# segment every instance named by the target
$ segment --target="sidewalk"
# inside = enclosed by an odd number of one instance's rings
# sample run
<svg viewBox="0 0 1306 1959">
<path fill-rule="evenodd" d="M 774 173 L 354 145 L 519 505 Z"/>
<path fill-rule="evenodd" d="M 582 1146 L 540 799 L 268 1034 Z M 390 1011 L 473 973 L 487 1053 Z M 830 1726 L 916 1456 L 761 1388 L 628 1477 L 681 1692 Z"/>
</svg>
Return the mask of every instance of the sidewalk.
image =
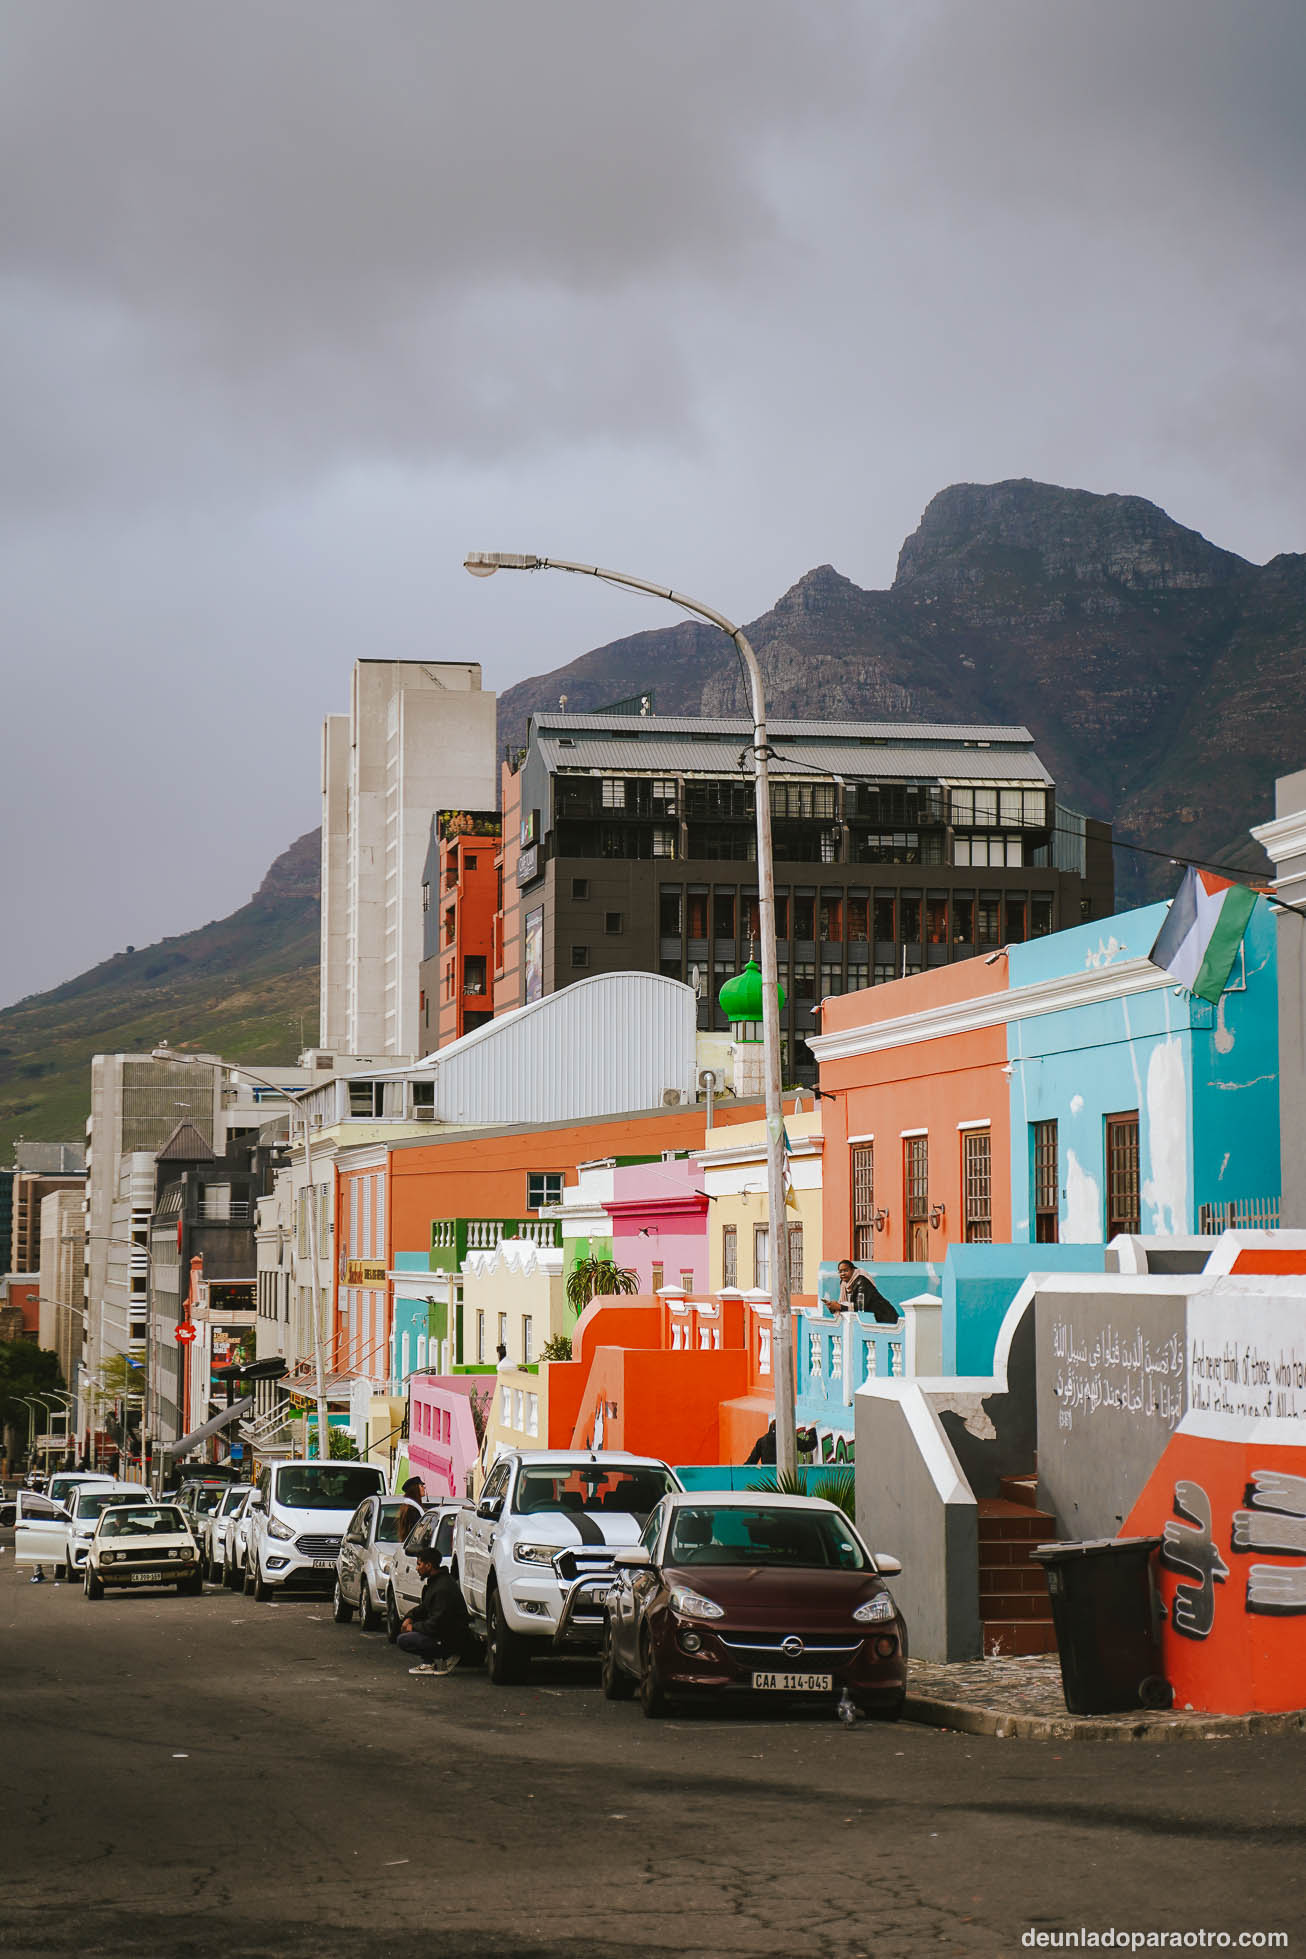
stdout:
<svg viewBox="0 0 1306 1959">
<path fill-rule="evenodd" d="M 1065 1708 L 1058 1657 L 1042 1655 L 1018 1658 L 996 1658 L 957 1663 L 910 1661 L 904 1719 L 979 1735 L 1037 1740 L 1160 1741 L 1201 1740 L 1306 1730 L 1306 1709 L 1287 1713 L 1216 1716 L 1178 1709 L 1092 1716 L 1071 1715 Z"/>
</svg>

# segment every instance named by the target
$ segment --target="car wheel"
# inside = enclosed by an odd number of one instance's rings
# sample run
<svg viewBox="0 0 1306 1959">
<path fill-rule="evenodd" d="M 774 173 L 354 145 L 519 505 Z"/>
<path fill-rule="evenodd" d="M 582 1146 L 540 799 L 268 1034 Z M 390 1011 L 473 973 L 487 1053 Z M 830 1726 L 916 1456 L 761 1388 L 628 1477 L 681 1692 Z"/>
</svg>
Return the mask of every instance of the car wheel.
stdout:
<svg viewBox="0 0 1306 1959">
<path fill-rule="evenodd" d="M 402 1623 L 392 1586 L 387 1590 L 386 1607 L 386 1628 L 388 1639 L 392 1644 L 397 1641 L 401 1628 Z"/>
<path fill-rule="evenodd" d="M 336 1624 L 346 1624 L 353 1618 L 353 1608 L 344 1597 L 338 1576 L 333 1596 L 333 1618 Z"/>
<path fill-rule="evenodd" d="M 518 1684 L 524 1680 L 529 1668 L 529 1657 L 524 1641 L 506 1625 L 497 1587 L 488 1592 L 486 1608 L 486 1664 L 490 1679 L 496 1685 Z"/>
<path fill-rule="evenodd" d="M 645 1627 L 640 1641 L 641 1671 L 638 1686 L 640 1704 L 645 1717 L 649 1719 L 660 1719 L 666 1714 L 668 1707 L 667 1696 L 656 1669 L 650 1634 Z"/>
<path fill-rule="evenodd" d="M 208 1582 L 218 1586 L 224 1586 L 226 1582 L 226 1564 L 215 1561 L 210 1564 L 208 1575 Z"/>
<path fill-rule="evenodd" d="M 102 1582 L 91 1570 L 88 1565 L 84 1581 L 84 1595 L 89 1600 L 97 1600 L 104 1597 L 104 1587 Z"/>
<path fill-rule="evenodd" d="M 636 1683 L 620 1666 L 616 1657 L 613 1625 L 610 1616 L 605 1616 L 601 1660 L 601 1684 L 604 1697 L 610 1701 L 621 1701 L 631 1699 L 636 1689 Z"/>
<path fill-rule="evenodd" d="M 257 1602 L 267 1602 L 272 1597 L 272 1587 L 265 1582 L 256 1556 L 253 1562 L 253 1596 Z"/>
<path fill-rule="evenodd" d="M 197 1572 L 191 1576 L 179 1582 L 177 1588 L 178 1594 L 184 1596 L 201 1596 L 203 1592 L 203 1577 Z"/>
<path fill-rule="evenodd" d="M 66 1553 L 64 1564 L 64 1577 L 66 1582 L 74 1584 L 78 1575 L 74 1566 L 70 1555 Z"/>
<path fill-rule="evenodd" d="M 367 1632 L 375 1630 L 380 1623 L 380 1617 L 373 1602 L 368 1582 L 364 1579 L 360 1584 L 359 1605 L 359 1622 L 360 1630 Z"/>
</svg>

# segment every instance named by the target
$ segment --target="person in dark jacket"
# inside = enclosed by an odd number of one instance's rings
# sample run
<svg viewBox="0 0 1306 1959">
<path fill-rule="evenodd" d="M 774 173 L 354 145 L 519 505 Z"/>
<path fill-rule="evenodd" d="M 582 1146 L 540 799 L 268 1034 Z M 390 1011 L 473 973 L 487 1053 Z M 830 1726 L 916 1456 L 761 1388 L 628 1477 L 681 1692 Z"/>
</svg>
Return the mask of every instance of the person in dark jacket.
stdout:
<svg viewBox="0 0 1306 1959">
<path fill-rule="evenodd" d="M 745 1461 L 745 1466 L 766 1465 L 774 1465 L 777 1459 L 776 1425 L 774 1417 L 766 1430 L 758 1437 Z"/>
<path fill-rule="evenodd" d="M 898 1311 L 863 1272 L 858 1272 L 850 1259 L 839 1260 L 840 1297 L 838 1302 L 828 1302 L 828 1309 L 832 1312 L 847 1310 L 863 1315 L 871 1314 L 878 1324 L 896 1325 L 899 1318 Z"/>
<path fill-rule="evenodd" d="M 468 1615 L 461 1591 L 451 1575 L 444 1569 L 438 1552 L 428 1545 L 417 1555 L 417 1571 L 424 1585 L 417 1609 L 403 1621 L 396 1643 L 400 1650 L 415 1656 L 419 1663 L 410 1668 L 410 1673 L 427 1676 L 448 1674 L 458 1666 L 468 1629 Z"/>
</svg>

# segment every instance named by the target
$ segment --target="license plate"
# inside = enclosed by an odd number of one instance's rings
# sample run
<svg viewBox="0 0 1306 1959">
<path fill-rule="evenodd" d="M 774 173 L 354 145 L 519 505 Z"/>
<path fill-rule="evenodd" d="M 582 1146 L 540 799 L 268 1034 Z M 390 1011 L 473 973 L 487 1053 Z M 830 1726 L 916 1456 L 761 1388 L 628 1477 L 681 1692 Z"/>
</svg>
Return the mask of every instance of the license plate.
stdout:
<svg viewBox="0 0 1306 1959">
<path fill-rule="evenodd" d="M 130 1573 L 130 1582 L 134 1584 L 157 1583 L 164 1581 L 165 1575 L 162 1571 L 145 1571 Z"/>
<path fill-rule="evenodd" d="M 833 1679 L 830 1674 L 812 1673 L 775 1673 L 754 1671 L 752 1678 L 752 1684 L 755 1691 L 819 1692 L 833 1690 Z"/>
<path fill-rule="evenodd" d="M 323 1570 L 336 1570 L 336 1561 L 331 1559 L 315 1559 L 313 1562 L 313 1568 Z"/>
</svg>

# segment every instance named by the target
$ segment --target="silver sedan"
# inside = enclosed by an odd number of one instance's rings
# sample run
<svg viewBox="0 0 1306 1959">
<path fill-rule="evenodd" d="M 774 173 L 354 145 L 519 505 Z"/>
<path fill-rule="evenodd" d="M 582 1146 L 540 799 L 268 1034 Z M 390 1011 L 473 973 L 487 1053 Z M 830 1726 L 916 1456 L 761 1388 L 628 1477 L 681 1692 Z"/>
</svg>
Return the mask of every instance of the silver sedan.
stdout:
<svg viewBox="0 0 1306 1959">
<path fill-rule="evenodd" d="M 362 1631 L 380 1628 L 395 1558 L 406 1535 L 421 1518 L 420 1507 L 409 1499 L 372 1496 L 359 1505 L 343 1536 L 337 1563 L 337 1578 L 333 1601 L 333 1615 L 337 1623 L 346 1623 L 357 1613 Z"/>
</svg>

